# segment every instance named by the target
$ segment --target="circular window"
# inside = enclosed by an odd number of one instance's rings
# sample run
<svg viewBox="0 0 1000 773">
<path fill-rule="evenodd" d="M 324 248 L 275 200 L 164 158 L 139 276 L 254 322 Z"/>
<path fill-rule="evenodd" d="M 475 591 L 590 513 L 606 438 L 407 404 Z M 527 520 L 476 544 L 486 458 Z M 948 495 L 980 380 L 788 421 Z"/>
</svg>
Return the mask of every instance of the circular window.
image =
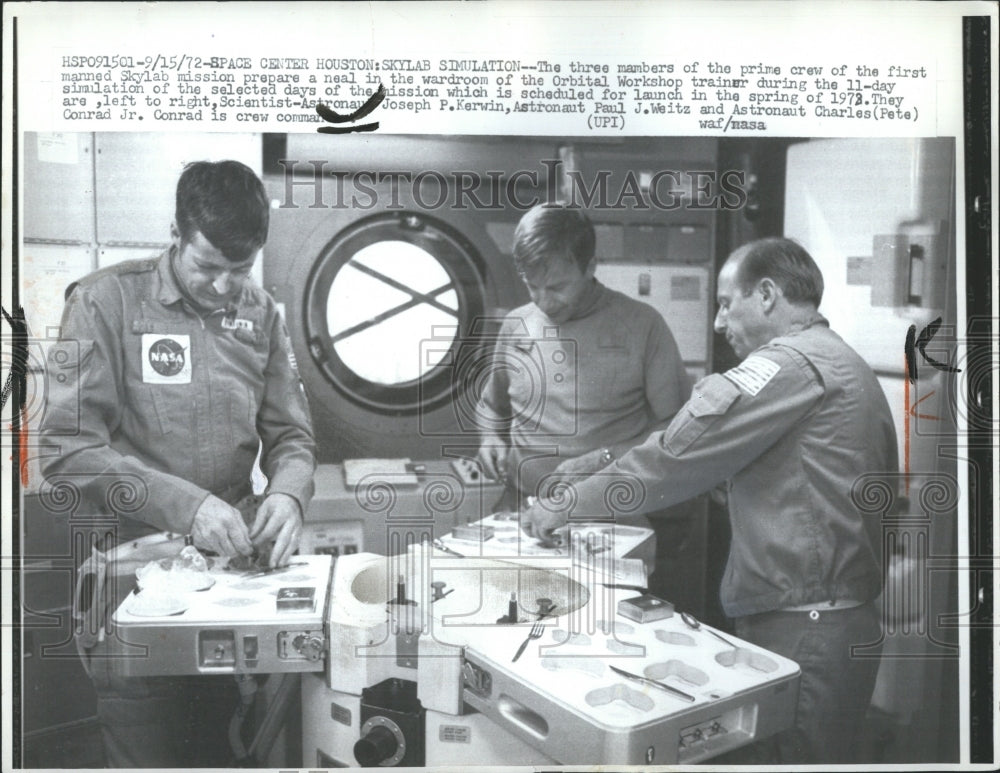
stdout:
<svg viewBox="0 0 1000 773">
<path fill-rule="evenodd" d="M 438 221 L 412 213 L 376 216 L 345 229 L 326 246 L 318 258 L 306 288 L 305 324 L 310 353 L 324 375 L 344 396 L 357 403 L 388 413 L 401 413 L 432 408 L 451 396 L 454 380 L 452 374 L 457 348 L 473 320 L 483 313 L 485 290 L 480 260 L 466 240 Z"/>
</svg>

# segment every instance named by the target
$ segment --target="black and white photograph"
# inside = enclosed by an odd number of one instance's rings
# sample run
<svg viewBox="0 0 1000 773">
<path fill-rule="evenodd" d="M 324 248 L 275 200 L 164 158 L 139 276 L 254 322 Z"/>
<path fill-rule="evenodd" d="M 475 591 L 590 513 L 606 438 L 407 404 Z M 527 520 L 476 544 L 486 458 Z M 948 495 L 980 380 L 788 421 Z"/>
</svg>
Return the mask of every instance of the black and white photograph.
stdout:
<svg viewBox="0 0 1000 773">
<path fill-rule="evenodd" d="M 789 52 L 751 45 L 719 52 L 704 41 L 661 51 L 654 30 L 710 27 L 689 4 L 629 3 L 639 16 L 625 21 L 603 3 L 288 4 L 287 22 L 325 21 L 333 46 L 318 31 L 298 46 L 280 28 L 276 4 L 83 4 L 91 14 L 42 30 L 55 17 L 34 3 L 5 7 L 3 676 L 5 769 L 320 769 L 379 767 L 506 770 L 779 766 L 987 769 L 996 763 L 993 606 L 996 338 L 995 113 L 997 6 L 904 2 L 923 22 L 885 12 L 913 34 L 877 53 L 868 31 L 852 53 L 834 50 L 852 28 L 847 10 Z M 783 3 L 715 3 L 720 42 L 789 17 Z M 944 28 L 955 50 L 930 56 L 919 44 Z M 86 35 L 113 19 L 131 38 Z M 465 38 L 521 34 L 508 48 Z M 247 30 L 276 37 L 255 51 Z"/>
</svg>

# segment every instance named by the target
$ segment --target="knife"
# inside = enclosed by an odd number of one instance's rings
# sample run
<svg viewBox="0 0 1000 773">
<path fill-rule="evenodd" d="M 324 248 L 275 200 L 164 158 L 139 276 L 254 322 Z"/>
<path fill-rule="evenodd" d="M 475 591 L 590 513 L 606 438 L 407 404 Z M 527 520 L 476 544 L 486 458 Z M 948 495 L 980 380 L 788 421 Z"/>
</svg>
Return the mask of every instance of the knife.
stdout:
<svg viewBox="0 0 1000 773">
<path fill-rule="evenodd" d="M 614 666 L 610 665 L 611 670 L 618 674 L 641 683 L 656 687 L 665 691 L 688 702 L 694 702 L 697 698 L 685 692 L 653 679 L 635 674 L 629 672 Z"/>
<path fill-rule="evenodd" d="M 435 538 L 432 542 L 433 547 L 443 552 L 459 557 L 465 557 L 463 554 L 445 545 L 440 538 Z"/>
</svg>

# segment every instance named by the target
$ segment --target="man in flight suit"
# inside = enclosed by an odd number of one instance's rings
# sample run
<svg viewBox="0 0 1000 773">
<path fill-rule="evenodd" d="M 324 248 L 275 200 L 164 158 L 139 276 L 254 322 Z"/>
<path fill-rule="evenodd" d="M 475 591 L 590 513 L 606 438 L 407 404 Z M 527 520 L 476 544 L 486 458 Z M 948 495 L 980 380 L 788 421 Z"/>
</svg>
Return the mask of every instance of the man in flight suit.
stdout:
<svg viewBox="0 0 1000 773">
<path fill-rule="evenodd" d="M 507 480 L 514 492 L 522 496 L 537 496 L 539 485 L 559 477 L 593 473 L 647 436 L 657 424 L 672 417 L 689 394 L 690 382 L 676 343 L 663 318 L 651 307 L 608 288 L 596 280 L 595 232 L 582 210 L 557 203 L 539 204 L 523 216 L 515 232 L 513 251 L 514 264 L 528 291 L 531 302 L 510 312 L 502 323 L 493 365 L 480 398 L 479 413 L 486 418 L 478 459 L 490 477 Z"/>
<path fill-rule="evenodd" d="M 610 289 L 596 279 L 595 232 L 582 210 L 559 203 L 539 204 L 523 216 L 514 232 L 513 263 L 528 291 L 531 302 L 511 311 L 502 322 L 495 354 L 478 406 L 483 428 L 478 459 L 489 477 L 506 481 L 507 489 L 500 508 L 516 512 L 527 497 L 543 495 L 547 487 L 561 481 L 574 481 L 598 471 L 659 428 L 664 428 L 690 394 L 690 381 L 674 337 L 660 314 L 653 307 Z M 658 545 L 675 548 L 690 530 L 690 522 L 679 518 L 663 523 L 672 539 L 658 535 Z M 656 576 L 673 599 L 687 591 L 676 577 Z"/>
<path fill-rule="evenodd" d="M 43 463 L 49 483 L 59 480 L 78 486 L 86 511 L 117 514 L 117 533 L 105 549 L 160 531 L 190 536 L 195 546 L 224 556 L 245 555 L 274 542 L 266 559 L 273 565 L 284 565 L 297 548 L 304 514 L 313 493 L 314 441 L 308 409 L 285 326 L 272 297 L 247 280 L 256 255 L 268 237 L 269 205 L 261 182 L 249 167 L 234 161 L 189 163 L 178 180 L 170 248 L 157 258 L 121 263 L 91 274 L 68 287 L 60 340 L 49 351 L 48 400 L 42 433 L 57 452 Z M 112 767 L 220 766 L 229 764 L 225 728 L 238 702 L 231 677 L 157 678 L 121 677 L 101 642 L 89 657 L 108 763 Z M 235 504 L 252 492 L 251 475 L 258 452 L 268 487 L 249 527 Z M 122 485 L 132 492 L 121 498 Z"/>
<path fill-rule="evenodd" d="M 894 473 L 898 466 L 895 429 L 885 397 L 870 367 L 833 331 L 818 312 L 823 290 L 822 274 L 804 248 L 787 239 L 765 239 L 736 249 L 719 273 L 716 327 L 743 360 L 735 369 L 700 380 L 690 399 L 664 431 L 656 433 L 604 472 L 631 478 L 657 505 L 684 500 L 727 480 L 733 540 L 720 594 L 725 613 L 734 619 L 737 636 L 799 662 L 802 674 L 795 726 L 775 739 L 768 762 L 785 764 L 850 762 L 874 687 L 878 658 L 851 658 L 851 645 L 872 645 L 880 640 L 879 613 L 874 603 L 882 588 L 880 523 L 866 523 L 851 498 L 852 487 L 864 473 Z M 523 515 L 522 522 L 528 532 L 544 536 L 567 521 L 568 513 L 552 502 L 542 501 Z M 576 508 L 580 513 L 605 512 L 603 475 L 576 484 Z"/>
</svg>

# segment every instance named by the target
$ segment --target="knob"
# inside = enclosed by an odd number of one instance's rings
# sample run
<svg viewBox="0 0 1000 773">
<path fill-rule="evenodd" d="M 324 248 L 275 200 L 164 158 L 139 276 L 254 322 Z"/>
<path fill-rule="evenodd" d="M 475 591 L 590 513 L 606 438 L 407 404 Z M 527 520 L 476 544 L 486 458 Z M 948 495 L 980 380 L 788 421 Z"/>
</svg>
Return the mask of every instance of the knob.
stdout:
<svg viewBox="0 0 1000 773">
<path fill-rule="evenodd" d="M 361 766 L 366 767 L 376 766 L 396 754 L 398 747 L 396 736 L 388 729 L 382 726 L 375 726 L 355 744 L 353 749 L 355 757 Z"/>
<path fill-rule="evenodd" d="M 324 638 L 313 636 L 307 639 L 305 644 L 304 653 L 307 659 L 312 662 L 316 662 L 322 658 L 324 653 Z"/>
</svg>

